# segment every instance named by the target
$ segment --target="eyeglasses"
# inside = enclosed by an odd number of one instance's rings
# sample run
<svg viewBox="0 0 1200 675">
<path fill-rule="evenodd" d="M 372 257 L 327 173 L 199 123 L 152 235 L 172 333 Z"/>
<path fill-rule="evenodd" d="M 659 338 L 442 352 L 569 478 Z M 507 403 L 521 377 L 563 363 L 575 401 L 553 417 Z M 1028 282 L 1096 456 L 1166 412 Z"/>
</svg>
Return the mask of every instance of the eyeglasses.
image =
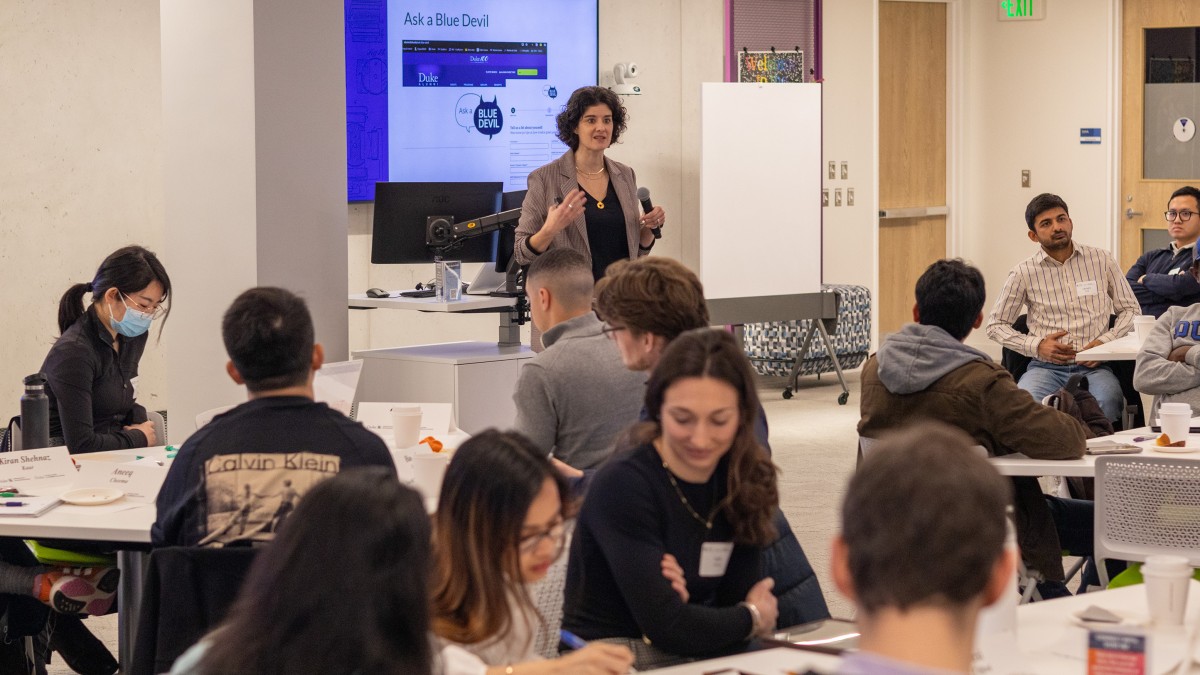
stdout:
<svg viewBox="0 0 1200 675">
<path fill-rule="evenodd" d="M 149 307 L 139 302 L 135 299 L 123 293 L 119 293 L 126 302 L 126 306 L 134 310 L 150 316 L 154 320 L 160 319 L 165 313 L 165 309 L 161 304 L 153 307 Z M 132 307 L 129 306 L 132 302 Z"/>
<path fill-rule="evenodd" d="M 601 329 L 603 334 L 610 339 L 615 339 L 615 333 L 622 330 L 626 330 L 627 326 L 615 326 L 606 322 Z"/>
<path fill-rule="evenodd" d="M 548 529 L 542 532 L 526 536 L 519 538 L 518 547 L 520 552 L 526 554 L 532 553 L 537 550 L 543 541 L 549 539 L 555 547 L 555 551 L 560 551 L 565 540 L 566 527 L 564 522 L 559 521 Z"/>
<path fill-rule="evenodd" d="M 1175 220 L 1177 216 L 1181 222 L 1186 222 L 1190 220 L 1193 215 L 1196 215 L 1196 212 L 1187 210 L 1178 211 L 1174 210 L 1166 210 L 1163 215 L 1166 221 L 1171 222 Z"/>
</svg>

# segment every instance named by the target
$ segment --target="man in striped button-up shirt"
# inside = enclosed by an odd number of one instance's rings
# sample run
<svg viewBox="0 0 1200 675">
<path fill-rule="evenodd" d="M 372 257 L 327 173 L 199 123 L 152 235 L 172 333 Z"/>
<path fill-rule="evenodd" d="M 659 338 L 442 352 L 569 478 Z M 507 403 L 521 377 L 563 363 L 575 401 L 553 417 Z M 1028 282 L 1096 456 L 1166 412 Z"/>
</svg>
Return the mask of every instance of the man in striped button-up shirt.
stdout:
<svg viewBox="0 0 1200 675">
<path fill-rule="evenodd" d="M 1040 250 L 1011 271 L 989 318 L 986 330 L 989 337 L 1004 346 L 1033 358 L 1018 385 L 1040 400 L 1060 388 L 1072 374 L 1081 373 L 1087 376 L 1091 391 L 1109 419 L 1117 420 L 1124 402 L 1121 387 L 1113 373 L 1099 362 L 1076 362 L 1075 353 L 1112 340 L 1129 333 L 1133 318 L 1141 308 L 1123 273 L 1109 252 L 1072 242 L 1072 224 L 1065 202 L 1055 194 L 1040 194 L 1027 205 L 1026 216 L 1030 240 L 1040 244 Z M 1012 328 L 1024 305 L 1027 309 L 1028 334 L 1022 334 Z M 1115 324 L 1109 329 L 1110 316 L 1116 316 Z"/>
</svg>

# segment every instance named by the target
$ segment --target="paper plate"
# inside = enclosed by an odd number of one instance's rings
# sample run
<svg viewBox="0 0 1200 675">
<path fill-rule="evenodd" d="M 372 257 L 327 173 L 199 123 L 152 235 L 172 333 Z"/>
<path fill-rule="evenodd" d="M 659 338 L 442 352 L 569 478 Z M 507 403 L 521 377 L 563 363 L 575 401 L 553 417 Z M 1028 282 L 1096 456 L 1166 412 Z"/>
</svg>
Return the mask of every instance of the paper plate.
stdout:
<svg viewBox="0 0 1200 675">
<path fill-rule="evenodd" d="M 1146 449 L 1154 450 L 1157 453 L 1174 453 L 1178 454 L 1183 453 L 1200 453 L 1200 444 L 1192 443 L 1188 443 L 1187 446 L 1180 447 L 1162 446 L 1146 446 Z"/>
<path fill-rule="evenodd" d="M 68 504 L 81 505 L 85 506 L 106 504 L 114 502 L 122 498 L 125 493 L 119 489 L 107 487 L 98 487 L 94 488 L 83 488 L 71 490 L 61 495 L 59 499 Z"/>
</svg>

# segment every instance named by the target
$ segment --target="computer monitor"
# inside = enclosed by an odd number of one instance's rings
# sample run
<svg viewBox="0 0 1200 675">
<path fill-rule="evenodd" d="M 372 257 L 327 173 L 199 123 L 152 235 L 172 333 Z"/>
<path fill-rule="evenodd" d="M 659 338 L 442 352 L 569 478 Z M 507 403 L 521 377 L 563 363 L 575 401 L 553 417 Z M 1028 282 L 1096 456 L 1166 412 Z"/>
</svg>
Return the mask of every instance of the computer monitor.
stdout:
<svg viewBox="0 0 1200 675">
<path fill-rule="evenodd" d="M 436 253 L 426 245 L 428 219 L 432 216 L 452 216 L 455 222 L 462 222 L 499 212 L 501 204 L 502 182 L 379 182 L 376 186 L 371 257 L 372 264 L 417 264 L 434 262 Z M 445 255 L 446 259 L 480 263 L 496 263 L 498 233 L 469 240 Z"/>
</svg>

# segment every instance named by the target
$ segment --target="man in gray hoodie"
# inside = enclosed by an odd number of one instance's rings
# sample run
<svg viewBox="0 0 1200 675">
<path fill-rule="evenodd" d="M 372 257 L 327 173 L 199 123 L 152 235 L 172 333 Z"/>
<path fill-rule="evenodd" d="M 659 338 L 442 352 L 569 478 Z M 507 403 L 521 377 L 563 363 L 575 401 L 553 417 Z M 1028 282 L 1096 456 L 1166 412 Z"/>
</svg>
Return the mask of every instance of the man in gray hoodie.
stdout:
<svg viewBox="0 0 1200 675">
<path fill-rule="evenodd" d="M 1163 313 L 1151 329 L 1137 356 L 1134 385 L 1139 392 L 1154 395 L 1149 419 L 1155 419 L 1160 404 L 1166 402 L 1185 402 L 1192 406 L 1194 414 L 1200 414 L 1200 349 L 1193 349 L 1200 341 L 1200 303 L 1184 306 L 1171 306 Z M 1187 274 L 1200 281 L 1200 256 L 1195 256 Z"/>
<path fill-rule="evenodd" d="M 876 438 L 884 431 L 928 420 L 937 420 L 962 429 L 993 456 L 1019 452 L 1037 459 L 1076 459 L 1085 452 L 1085 428 L 1071 416 L 1043 405 L 1017 386 L 1011 375 L 984 353 L 962 343 L 973 329 L 982 325 L 985 296 L 984 279 L 978 270 L 957 259 L 936 261 L 920 276 L 915 289 L 914 323 L 885 338 L 877 353 L 869 358 L 862 369 L 861 419 L 857 428 L 861 437 Z M 1063 582 L 1062 548 L 1081 554 L 1091 554 L 1091 505 L 1042 495 L 1035 478 L 1014 478 L 1018 538 L 1028 567 L 1040 571 L 1049 582 Z"/>
<path fill-rule="evenodd" d="M 553 249 L 536 258 L 526 276 L 526 292 L 530 300 L 532 321 L 542 332 L 541 339 L 545 349 L 522 367 L 513 395 L 517 413 L 513 428 L 524 434 L 563 463 L 580 470 L 595 468 L 613 451 L 617 435 L 637 421 L 645 393 L 646 374 L 626 370 L 616 344 L 604 335 L 603 325 L 591 309 L 594 282 L 590 264 L 582 254 L 566 249 Z"/>
</svg>

